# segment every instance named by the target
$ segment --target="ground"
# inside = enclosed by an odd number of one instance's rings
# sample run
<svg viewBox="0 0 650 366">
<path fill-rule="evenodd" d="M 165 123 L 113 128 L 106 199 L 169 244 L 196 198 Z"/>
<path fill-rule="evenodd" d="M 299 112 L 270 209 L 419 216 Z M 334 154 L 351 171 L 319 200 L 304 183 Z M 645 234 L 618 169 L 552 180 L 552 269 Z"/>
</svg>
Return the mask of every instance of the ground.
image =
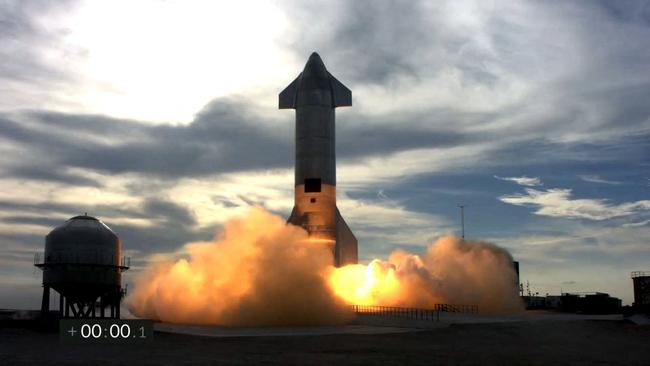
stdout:
<svg viewBox="0 0 650 366">
<path fill-rule="evenodd" d="M 492 364 L 507 365 L 523 364 L 532 365 L 564 364 L 577 365 L 616 364 L 623 365 L 650 365 L 650 327 L 634 325 L 621 321 L 556 321 L 551 320 L 534 322 L 526 321 L 501 323 L 457 324 L 441 328 L 390 334 L 357 334 L 239 337 L 204 337 L 156 332 L 154 343 L 146 345 L 61 345 L 56 334 L 39 332 L 22 328 L 0 328 L 0 365 L 167 365 L 172 364 L 205 365 L 275 364 L 306 365 L 418 364 L 423 365 L 447 364 L 452 365 Z"/>
</svg>

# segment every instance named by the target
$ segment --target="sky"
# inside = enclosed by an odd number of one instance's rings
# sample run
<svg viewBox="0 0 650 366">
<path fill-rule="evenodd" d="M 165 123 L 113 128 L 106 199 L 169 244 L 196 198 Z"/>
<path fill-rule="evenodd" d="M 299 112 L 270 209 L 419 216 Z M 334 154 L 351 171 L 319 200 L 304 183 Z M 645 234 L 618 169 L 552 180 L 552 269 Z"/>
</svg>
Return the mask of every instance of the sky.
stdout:
<svg viewBox="0 0 650 366">
<path fill-rule="evenodd" d="M 256 204 L 287 218 L 293 206 L 294 112 L 277 108 L 279 92 L 299 74 L 311 52 L 318 51 L 329 71 L 352 91 L 353 107 L 337 109 L 337 192 L 339 209 L 358 239 L 361 262 L 384 256 L 398 248 L 419 252 L 441 235 L 460 232 L 460 205 L 465 205 L 466 238 L 489 241 L 508 249 L 520 265 L 521 280 L 534 292 L 545 293 L 602 291 L 632 303 L 631 270 L 650 270 L 650 1 L 292 1 L 68 1 L 0 0 L 0 283 L 0 308 L 40 308 L 41 272 L 33 266 L 34 253 L 43 251 L 45 234 L 71 217 L 85 212 L 99 218 L 119 234 L 132 267 L 123 280 L 129 284 L 148 261 L 183 255 L 183 244 L 210 240 L 223 224 Z"/>
</svg>

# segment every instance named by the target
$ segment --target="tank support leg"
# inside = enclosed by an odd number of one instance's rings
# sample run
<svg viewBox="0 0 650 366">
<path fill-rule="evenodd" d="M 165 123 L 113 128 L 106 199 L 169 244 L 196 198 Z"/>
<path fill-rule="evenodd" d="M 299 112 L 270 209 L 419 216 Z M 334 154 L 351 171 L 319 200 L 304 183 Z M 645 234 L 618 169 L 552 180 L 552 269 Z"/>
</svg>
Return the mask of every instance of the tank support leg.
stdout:
<svg viewBox="0 0 650 366">
<path fill-rule="evenodd" d="M 69 317 L 70 309 L 69 299 L 66 298 L 65 305 L 65 318 L 67 318 Z"/>
<path fill-rule="evenodd" d="M 45 316 L 49 315 L 49 311 L 50 293 L 50 287 L 45 285 L 43 287 L 43 294 L 41 308 L 41 316 Z"/>
</svg>

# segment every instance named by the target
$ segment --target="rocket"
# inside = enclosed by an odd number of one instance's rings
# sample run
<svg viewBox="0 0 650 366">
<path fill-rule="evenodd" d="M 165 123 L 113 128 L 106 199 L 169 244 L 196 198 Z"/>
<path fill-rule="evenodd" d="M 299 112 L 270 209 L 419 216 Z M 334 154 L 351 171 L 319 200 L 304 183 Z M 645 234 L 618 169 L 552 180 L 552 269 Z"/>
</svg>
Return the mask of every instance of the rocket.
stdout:
<svg viewBox="0 0 650 366">
<path fill-rule="evenodd" d="M 309 234 L 310 239 L 322 241 L 331 246 L 335 266 L 357 264 L 358 256 L 357 240 L 338 210 L 336 203 L 336 165 L 335 142 L 335 107 L 352 106 L 351 91 L 328 72 L 319 55 L 313 52 L 302 71 L 279 95 L 279 109 L 295 109 L 295 203 L 288 222 L 304 228 Z"/>
</svg>

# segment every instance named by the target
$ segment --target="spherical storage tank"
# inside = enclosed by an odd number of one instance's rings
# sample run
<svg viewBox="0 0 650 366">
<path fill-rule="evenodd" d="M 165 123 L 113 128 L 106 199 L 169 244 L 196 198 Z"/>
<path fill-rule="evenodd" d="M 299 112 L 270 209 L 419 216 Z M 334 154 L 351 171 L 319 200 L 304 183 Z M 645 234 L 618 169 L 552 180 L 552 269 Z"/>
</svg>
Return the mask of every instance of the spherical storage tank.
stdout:
<svg viewBox="0 0 650 366">
<path fill-rule="evenodd" d="M 61 295 L 60 307 L 61 315 L 67 317 L 105 317 L 105 307 L 110 307 L 110 317 L 119 317 L 119 304 L 124 292 L 121 286 L 121 272 L 128 269 L 126 261 L 121 257 L 121 242 L 118 236 L 103 222 L 92 216 L 82 215 L 73 217 L 51 231 L 45 238 L 45 251 L 42 263 L 35 264 L 43 270 L 43 310 L 49 306 L 49 287 L 55 290 Z"/>
</svg>

